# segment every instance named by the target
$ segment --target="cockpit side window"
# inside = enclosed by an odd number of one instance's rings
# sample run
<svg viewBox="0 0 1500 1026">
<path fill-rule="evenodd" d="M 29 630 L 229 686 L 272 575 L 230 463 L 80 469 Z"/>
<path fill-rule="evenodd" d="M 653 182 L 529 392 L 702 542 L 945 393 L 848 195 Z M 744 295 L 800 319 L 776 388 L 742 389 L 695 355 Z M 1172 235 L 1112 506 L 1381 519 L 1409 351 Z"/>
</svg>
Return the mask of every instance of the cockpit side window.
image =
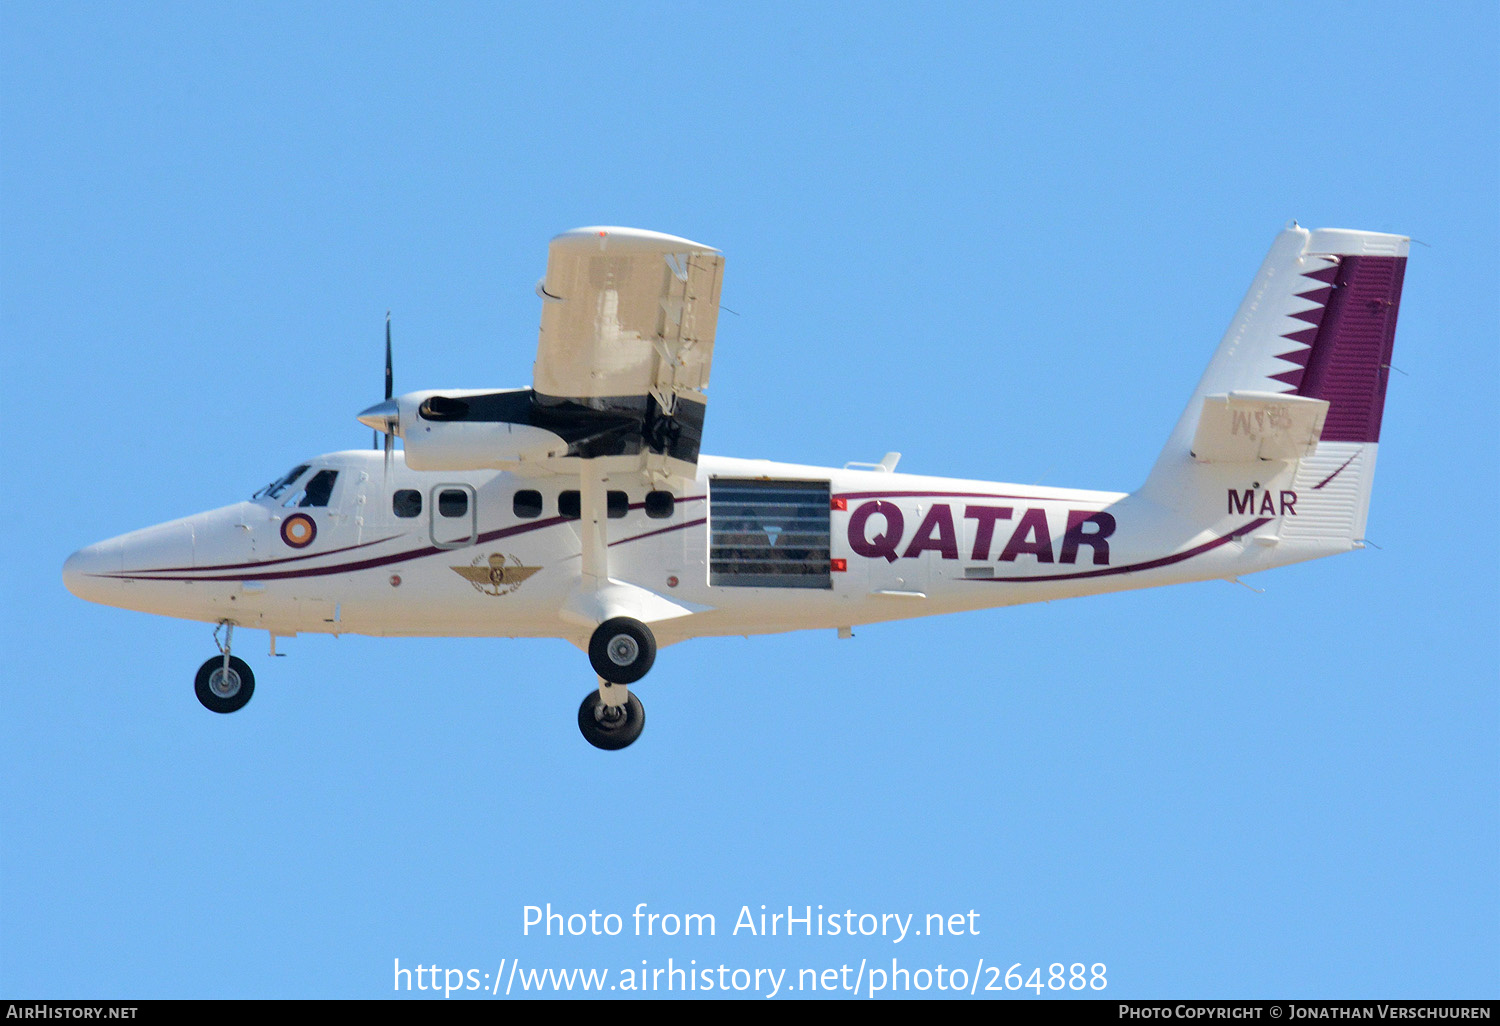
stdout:
<svg viewBox="0 0 1500 1026">
<path fill-rule="evenodd" d="M 310 464 L 302 464 L 259 490 L 252 495 L 252 500 L 264 498 L 277 499 L 310 468 Z"/>
<path fill-rule="evenodd" d="M 302 490 L 287 500 L 283 505 L 289 507 L 327 507 L 338 475 L 336 470 L 323 469 L 319 471 L 310 478 Z"/>
</svg>

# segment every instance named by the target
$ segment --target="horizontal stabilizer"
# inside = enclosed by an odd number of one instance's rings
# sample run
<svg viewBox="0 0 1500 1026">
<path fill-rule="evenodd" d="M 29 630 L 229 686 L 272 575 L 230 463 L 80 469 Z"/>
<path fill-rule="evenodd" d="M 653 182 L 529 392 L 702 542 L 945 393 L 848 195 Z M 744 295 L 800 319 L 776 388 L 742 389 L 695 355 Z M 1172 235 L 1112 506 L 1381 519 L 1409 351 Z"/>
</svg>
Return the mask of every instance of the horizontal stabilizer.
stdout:
<svg viewBox="0 0 1500 1026">
<path fill-rule="evenodd" d="M 1240 390 L 1222 394 L 1205 396 L 1191 450 L 1194 460 L 1205 463 L 1243 463 L 1268 460 L 1294 460 L 1313 453 L 1321 437 L 1330 405 L 1326 400 L 1294 395 Z"/>
</svg>

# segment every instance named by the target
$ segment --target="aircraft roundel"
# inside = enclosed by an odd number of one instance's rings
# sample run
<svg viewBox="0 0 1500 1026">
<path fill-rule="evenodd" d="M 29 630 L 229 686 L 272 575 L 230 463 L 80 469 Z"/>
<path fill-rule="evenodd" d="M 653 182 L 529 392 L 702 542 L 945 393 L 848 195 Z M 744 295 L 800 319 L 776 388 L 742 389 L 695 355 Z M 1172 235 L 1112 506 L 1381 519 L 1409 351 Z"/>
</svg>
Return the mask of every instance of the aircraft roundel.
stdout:
<svg viewBox="0 0 1500 1026">
<path fill-rule="evenodd" d="M 298 513 L 286 518 L 281 525 L 280 532 L 283 541 L 291 547 L 299 549 L 308 546 L 315 539 L 317 531 L 315 522 L 305 514 Z"/>
</svg>

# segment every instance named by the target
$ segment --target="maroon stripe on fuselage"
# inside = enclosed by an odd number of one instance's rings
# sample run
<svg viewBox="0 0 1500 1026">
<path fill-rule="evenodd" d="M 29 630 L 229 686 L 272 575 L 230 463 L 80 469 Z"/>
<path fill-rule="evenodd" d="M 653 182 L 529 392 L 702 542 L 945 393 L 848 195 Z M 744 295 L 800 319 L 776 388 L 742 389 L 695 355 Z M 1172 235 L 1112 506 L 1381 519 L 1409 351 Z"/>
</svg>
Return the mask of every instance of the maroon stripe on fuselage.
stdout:
<svg viewBox="0 0 1500 1026">
<path fill-rule="evenodd" d="M 608 546 L 610 547 L 696 526 L 707 523 L 707 517 L 662 528 L 634 536 L 609 542 Z"/>
<path fill-rule="evenodd" d="M 236 574 L 212 576 L 186 575 L 162 575 L 155 571 L 135 571 L 95 575 L 101 577 L 130 580 L 228 582 L 246 580 L 264 581 L 302 578 L 355 572 L 422 558 L 442 552 L 451 552 L 564 523 L 575 522 L 577 518 L 557 516 L 482 533 L 472 542 L 457 546 L 447 547 L 433 545 L 414 550 L 324 567 L 314 567 L 265 573 Z M 672 526 L 631 538 L 626 541 L 706 522 L 702 519 Z M 701 501 L 705 496 L 684 497 L 680 502 Z"/>
<path fill-rule="evenodd" d="M 1225 535 L 1179 553 L 1144 562 L 1096 570 L 1044 576 L 1023 576 L 976 578 L 962 578 L 962 580 L 978 582 L 1031 583 L 1085 579 L 1149 570 L 1178 563 L 1209 551 L 1241 537 L 1245 534 L 1269 522 L 1273 518 L 1262 518 L 1251 522 Z"/>
<path fill-rule="evenodd" d="M 875 499 L 909 497 L 983 498 L 990 499 L 1021 500 L 1033 502 L 1075 502 L 1094 503 L 1105 506 L 1117 500 L 1095 500 L 1079 499 L 1073 496 L 1052 497 L 1035 495 L 1014 495 L 972 492 L 938 491 L 903 491 L 838 492 L 832 494 L 831 498 L 854 499 Z"/>
<path fill-rule="evenodd" d="M 199 567 L 170 567 L 155 569 L 131 571 L 142 574 L 167 573 L 182 571 L 210 571 L 244 569 L 313 559 L 381 544 L 402 537 L 402 535 L 393 535 L 385 538 L 318 552 L 267 560 L 238 563 L 211 565 Z"/>
</svg>

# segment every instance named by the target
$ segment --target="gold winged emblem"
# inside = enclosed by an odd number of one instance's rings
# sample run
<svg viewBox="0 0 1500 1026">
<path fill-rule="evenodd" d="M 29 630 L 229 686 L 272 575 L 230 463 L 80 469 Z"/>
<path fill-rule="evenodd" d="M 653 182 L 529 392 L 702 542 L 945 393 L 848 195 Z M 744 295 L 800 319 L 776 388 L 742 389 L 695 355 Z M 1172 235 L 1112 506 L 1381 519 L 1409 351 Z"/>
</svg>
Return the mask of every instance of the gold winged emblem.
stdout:
<svg viewBox="0 0 1500 1026">
<path fill-rule="evenodd" d="M 487 556 L 477 556 L 469 566 L 455 566 L 451 568 L 471 583 L 475 589 L 486 595 L 501 596 L 513 592 L 541 568 L 522 566 L 516 557 L 494 553 Z"/>
</svg>

